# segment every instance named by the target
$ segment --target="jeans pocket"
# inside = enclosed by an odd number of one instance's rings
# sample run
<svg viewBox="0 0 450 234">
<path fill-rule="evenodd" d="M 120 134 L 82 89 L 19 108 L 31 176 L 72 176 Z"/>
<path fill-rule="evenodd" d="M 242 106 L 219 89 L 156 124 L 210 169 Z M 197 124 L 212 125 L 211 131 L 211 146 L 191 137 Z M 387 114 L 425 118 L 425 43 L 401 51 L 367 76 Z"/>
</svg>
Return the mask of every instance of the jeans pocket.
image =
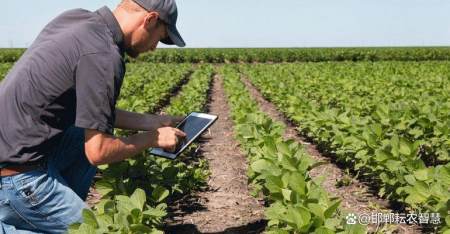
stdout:
<svg viewBox="0 0 450 234">
<path fill-rule="evenodd" d="M 43 170 L 37 170 L 21 174 L 19 178 L 15 178 L 16 190 L 20 196 L 27 200 L 31 205 L 35 206 L 39 204 L 49 193 L 51 191 L 52 185 L 51 181 L 48 176 L 47 172 Z"/>
<path fill-rule="evenodd" d="M 72 190 L 63 184 L 59 183 L 58 179 L 50 172 L 43 172 L 23 173 L 20 178 L 15 178 L 14 183 L 14 189 L 13 193 L 16 198 L 16 202 L 24 216 L 31 222 L 41 230 L 46 230 L 50 233 L 60 233 L 67 229 L 68 225 L 81 219 L 81 213 L 84 203 Z"/>
</svg>

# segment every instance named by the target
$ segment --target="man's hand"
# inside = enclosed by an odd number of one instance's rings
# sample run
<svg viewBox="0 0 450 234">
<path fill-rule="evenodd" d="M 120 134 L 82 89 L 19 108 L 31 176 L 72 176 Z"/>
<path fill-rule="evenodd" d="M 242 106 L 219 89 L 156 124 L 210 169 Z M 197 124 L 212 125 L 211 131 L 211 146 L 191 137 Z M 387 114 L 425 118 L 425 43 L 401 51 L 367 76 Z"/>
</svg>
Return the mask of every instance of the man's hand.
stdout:
<svg viewBox="0 0 450 234">
<path fill-rule="evenodd" d="M 186 137 L 186 134 L 180 130 L 176 128 L 168 127 L 163 127 L 158 129 L 157 130 L 158 134 L 157 143 L 158 147 L 163 149 L 169 152 L 173 152 L 175 151 L 179 141 L 179 138 L 183 138 Z"/>
</svg>

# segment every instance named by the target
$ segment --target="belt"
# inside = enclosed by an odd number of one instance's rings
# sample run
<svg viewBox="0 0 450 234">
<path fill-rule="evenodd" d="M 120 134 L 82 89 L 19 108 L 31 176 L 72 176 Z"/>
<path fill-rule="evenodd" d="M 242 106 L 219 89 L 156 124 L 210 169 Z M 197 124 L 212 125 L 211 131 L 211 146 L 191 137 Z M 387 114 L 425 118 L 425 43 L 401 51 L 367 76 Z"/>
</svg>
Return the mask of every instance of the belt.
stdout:
<svg viewBox="0 0 450 234">
<path fill-rule="evenodd" d="M 34 162 L 29 162 L 22 164 L 12 164 L 5 166 L 7 167 L 0 168 L 0 177 L 5 177 L 12 176 L 23 173 L 31 171 L 42 168 L 46 165 L 46 161 L 45 159 L 41 159 Z"/>
</svg>

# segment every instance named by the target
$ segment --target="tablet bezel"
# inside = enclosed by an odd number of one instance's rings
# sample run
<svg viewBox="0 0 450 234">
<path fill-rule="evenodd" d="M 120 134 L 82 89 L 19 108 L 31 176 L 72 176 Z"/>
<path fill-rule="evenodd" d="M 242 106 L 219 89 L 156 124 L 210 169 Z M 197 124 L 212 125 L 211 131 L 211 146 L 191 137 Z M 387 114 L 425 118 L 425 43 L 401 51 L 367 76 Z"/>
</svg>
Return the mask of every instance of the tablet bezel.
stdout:
<svg viewBox="0 0 450 234">
<path fill-rule="evenodd" d="M 164 149 L 158 148 L 153 148 L 150 150 L 150 154 L 170 159 L 174 159 L 180 155 L 186 148 L 202 134 L 203 134 L 205 130 L 209 128 L 218 118 L 218 116 L 204 113 L 192 112 L 181 121 L 176 127 L 177 128 L 183 124 L 189 117 L 197 117 L 207 119 L 209 119 L 209 122 L 189 141 L 181 148 L 176 153 L 172 153 L 162 150 Z"/>
</svg>

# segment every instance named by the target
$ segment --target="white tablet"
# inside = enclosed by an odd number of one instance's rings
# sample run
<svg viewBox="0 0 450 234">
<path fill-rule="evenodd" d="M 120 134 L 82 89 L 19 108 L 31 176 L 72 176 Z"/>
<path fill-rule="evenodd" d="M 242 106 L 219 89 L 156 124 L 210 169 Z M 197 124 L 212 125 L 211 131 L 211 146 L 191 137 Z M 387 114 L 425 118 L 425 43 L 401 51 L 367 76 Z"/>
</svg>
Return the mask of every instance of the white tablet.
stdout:
<svg viewBox="0 0 450 234">
<path fill-rule="evenodd" d="M 174 152 L 168 152 L 163 149 L 159 148 L 154 148 L 150 150 L 150 153 L 154 155 L 163 157 L 171 159 L 175 159 L 178 156 L 207 129 L 217 120 L 218 116 L 203 113 L 199 113 L 193 112 L 187 116 L 184 120 L 180 122 L 176 128 L 177 128 L 186 133 L 186 137 L 182 139 Z"/>
</svg>

